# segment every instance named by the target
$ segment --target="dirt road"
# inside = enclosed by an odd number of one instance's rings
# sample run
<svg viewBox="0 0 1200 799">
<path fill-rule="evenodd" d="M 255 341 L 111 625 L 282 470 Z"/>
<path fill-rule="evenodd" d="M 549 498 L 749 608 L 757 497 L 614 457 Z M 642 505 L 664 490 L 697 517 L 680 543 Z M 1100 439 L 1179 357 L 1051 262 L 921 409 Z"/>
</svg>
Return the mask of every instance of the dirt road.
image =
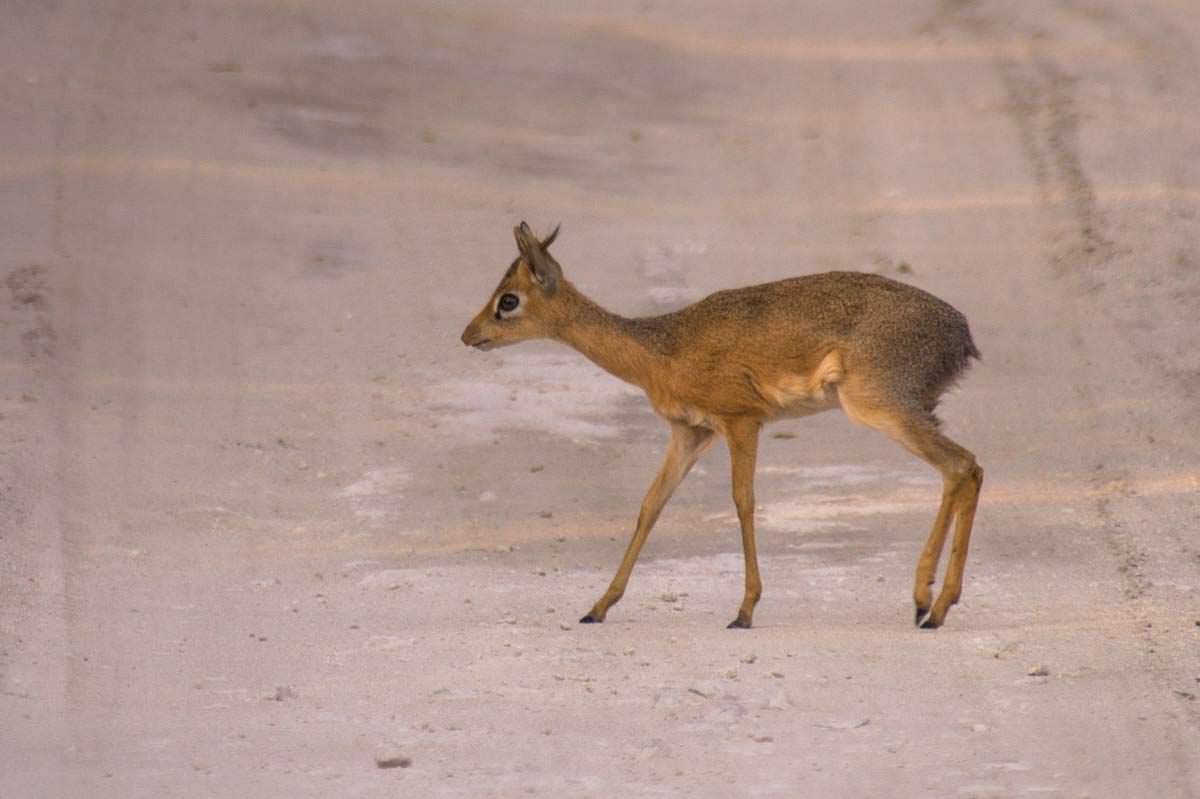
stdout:
<svg viewBox="0 0 1200 799">
<path fill-rule="evenodd" d="M 1200 797 L 1200 82 L 1200 16 L 1180 1 L 765 3 L 733 14 L 723 2 L 473 3 L 202 2 L 7 3 L 0 11 L 0 365 L 0 797 L 595 796 Z M 457 339 L 515 254 L 510 227 L 564 225 L 555 252 L 571 280 L 601 303 L 628 315 L 664 312 L 718 289 L 828 269 L 877 271 L 933 291 L 966 313 L 984 358 L 942 408 L 951 435 L 977 453 L 987 472 L 962 602 L 936 633 L 911 627 L 910 576 L 940 492 L 934 473 L 886 440 L 833 413 L 768 428 L 757 494 L 765 594 L 750 632 L 723 629 L 741 596 L 741 557 L 723 447 L 711 450 L 665 512 L 624 597 L 604 625 L 577 626 L 616 566 L 667 434 L 641 397 L 567 349 L 540 343 L 481 355 Z"/>
</svg>

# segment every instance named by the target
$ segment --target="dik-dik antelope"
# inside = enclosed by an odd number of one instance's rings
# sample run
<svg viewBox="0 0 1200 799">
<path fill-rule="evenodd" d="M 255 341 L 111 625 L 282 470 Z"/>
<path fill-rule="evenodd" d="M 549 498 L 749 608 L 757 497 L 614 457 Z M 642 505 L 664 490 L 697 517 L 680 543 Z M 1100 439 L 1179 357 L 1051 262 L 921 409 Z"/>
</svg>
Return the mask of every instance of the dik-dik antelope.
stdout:
<svg viewBox="0 0 1200 799">
<path fill-rule="evenodd" d="M 514 231 L 519 253 L 484 307 L 467 326 L 461 337 L 465 344 L 483 351 L 533 338 L 548 338 L 570 345 L 606 371 L 644 390 L 654 410 L 671 424 L 671 434 L 665 458 L 642 503 L 633 536 L 612 582 L 581 623 L 602 623 L 612 605 L 622 597 L 635 562 L 663 506 L 717 433 L 726 439 L 731 460 L 733 498 L 740 524 L 745 561 L 745 594 L 732 628 L 749 628 L 762 588 L 755 547 L 753 486 L 759 432 L 764 424 L 839 407 L 854 421 L 879 430 L 937 469 L 943 477 L 942 500 L 915 572 L 916 625 L 937 629 L 961 594 L 964 566 L 983 474 L 973 454 L 941 433 L 934 411 L 940 397 L 978 354 L 964 316 L 950 305 L 917 288 L 873 274 L 842 272 L 815 274 L 716 293 L 673 313 L 647 318 L 625 318 L 601 308 L 573 286 L 548 250 L 559 229 L 540 241 L 523 221 Z M 937 601 L 931 601 L 937 566 L 952 521 L 956 524 L 948 566 Z"/>
</svg>

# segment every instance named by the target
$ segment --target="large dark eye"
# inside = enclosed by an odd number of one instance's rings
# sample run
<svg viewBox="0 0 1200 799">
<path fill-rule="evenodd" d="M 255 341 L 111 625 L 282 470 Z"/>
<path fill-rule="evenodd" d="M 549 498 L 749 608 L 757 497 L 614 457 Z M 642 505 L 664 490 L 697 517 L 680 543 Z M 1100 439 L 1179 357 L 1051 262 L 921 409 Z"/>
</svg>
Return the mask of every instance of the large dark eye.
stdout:
<svg viewBox="0 0 1200 799">
<path fill-rule="evenodd" d="M 505 293 L 500 298 L 497 306 L 500 311 L 506 312 L 510 312 L 514 310 L 518 307 L 520 300 L 516 295 L 509 293 Z"/>
</svg>

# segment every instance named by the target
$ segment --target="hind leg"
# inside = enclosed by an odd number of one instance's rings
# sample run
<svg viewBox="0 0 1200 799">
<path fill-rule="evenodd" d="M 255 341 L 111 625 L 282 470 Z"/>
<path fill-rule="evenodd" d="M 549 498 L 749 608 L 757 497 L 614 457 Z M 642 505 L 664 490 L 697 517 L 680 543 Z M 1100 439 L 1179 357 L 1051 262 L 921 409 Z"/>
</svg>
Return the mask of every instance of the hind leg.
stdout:
<svg viewBox="0 0 1200 799">
<path fill-rule="evenodd" d="M 920 625 L 924 628 L 931 629 L 939 627 L 943 622 L 951 606 L 957 603 L 961 595 L 963 576 L 973 523 L 983 479 L 983 470 L 968 451 L 963 450 L 970 458 L 971 465 L 961 479 L 956 504 L 956 528 L 942 589 L 928 616 Z"/>
<path fill-rule="evenodd" d="M 843 388 L 839 393 L 843 408 L 852 420 L 879 430 L 936 468 L 943 477 L 943 491 L 940 505 L 915 571 L 913 593 L 916 623 L 923 628 L 935 628 L 941 626 L 949 609 L 961 596 L 963 574 L 983 472 L 972 453 L 939 432 L 936 421 L 931 414 L 889 407 L 868 395 Z M 936 601 L 932 601 L 931 587 L 935 580 L 938 563 L 952 522 L 956 527 L 943 587 Z"/>
<path fill-rule="evenodd" d="M 935 583 L 937 568 L 954 512 L 955 485 L 944 478 L 940 505 L 924 547 L 918 560 L 914 578 L 913 597 L 915 608 L 915 623 L 919 626 L 927 619 L 932 605 L 932 597 L 931 586 Z"/>
<path fill-rule="evenodd" d="M 930 536 L 918 562 L 914 582 L 914 596 L 917 624 L 923 628 L 932 629 L 941 626 L 949 609 L 961 596 L 964 569 L 983 473 L 973 454 L 936 430 L 930 423 L 906 425 L 897 438 L 903 445 L 938 469 L 943 478 L 943 497 Z M 937 565 L 946 540 L 951 520 L 956 527 L 942 588 L 935 602 L 930 606 L 930 587 L 935 580 Z"/>
</svg>

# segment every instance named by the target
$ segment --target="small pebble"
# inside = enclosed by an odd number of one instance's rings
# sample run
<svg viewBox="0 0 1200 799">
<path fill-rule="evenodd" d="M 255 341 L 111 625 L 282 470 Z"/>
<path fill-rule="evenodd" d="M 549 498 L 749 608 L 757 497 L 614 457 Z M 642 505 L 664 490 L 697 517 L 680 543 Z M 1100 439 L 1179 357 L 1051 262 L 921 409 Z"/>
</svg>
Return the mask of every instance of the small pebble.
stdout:
<svg viewBox="0 0 1200 799">
<path fill-rule="evenodd" d="M 741 662 L 745 664 L 752 664 L 756 662 L 757 658 L 755 654 L 751 653 L 741 657 Z"/>
<path fill-rule="evenodd" d="M 1027 672 L 1028 676 L 1040 677 L 1047 676 L 1051 673 L 1049 667 L 1043 664 L 1039 664 L 1029 668 Z"/>
<path fill-rule="evenodd" d="M 375 760 L 377 767 L 381 769 L 402 768 L 409 768 L 412 764 L 411 759 L 405 756 L 391 753 L 376 756 Z"/>
<path fill-rule="evenodd" d="M 573 629 L 572 625 L 566 622 L 561 622 L 559 626 L 561 630 L 565 631 L 569 631 Z"/>
</svg>

